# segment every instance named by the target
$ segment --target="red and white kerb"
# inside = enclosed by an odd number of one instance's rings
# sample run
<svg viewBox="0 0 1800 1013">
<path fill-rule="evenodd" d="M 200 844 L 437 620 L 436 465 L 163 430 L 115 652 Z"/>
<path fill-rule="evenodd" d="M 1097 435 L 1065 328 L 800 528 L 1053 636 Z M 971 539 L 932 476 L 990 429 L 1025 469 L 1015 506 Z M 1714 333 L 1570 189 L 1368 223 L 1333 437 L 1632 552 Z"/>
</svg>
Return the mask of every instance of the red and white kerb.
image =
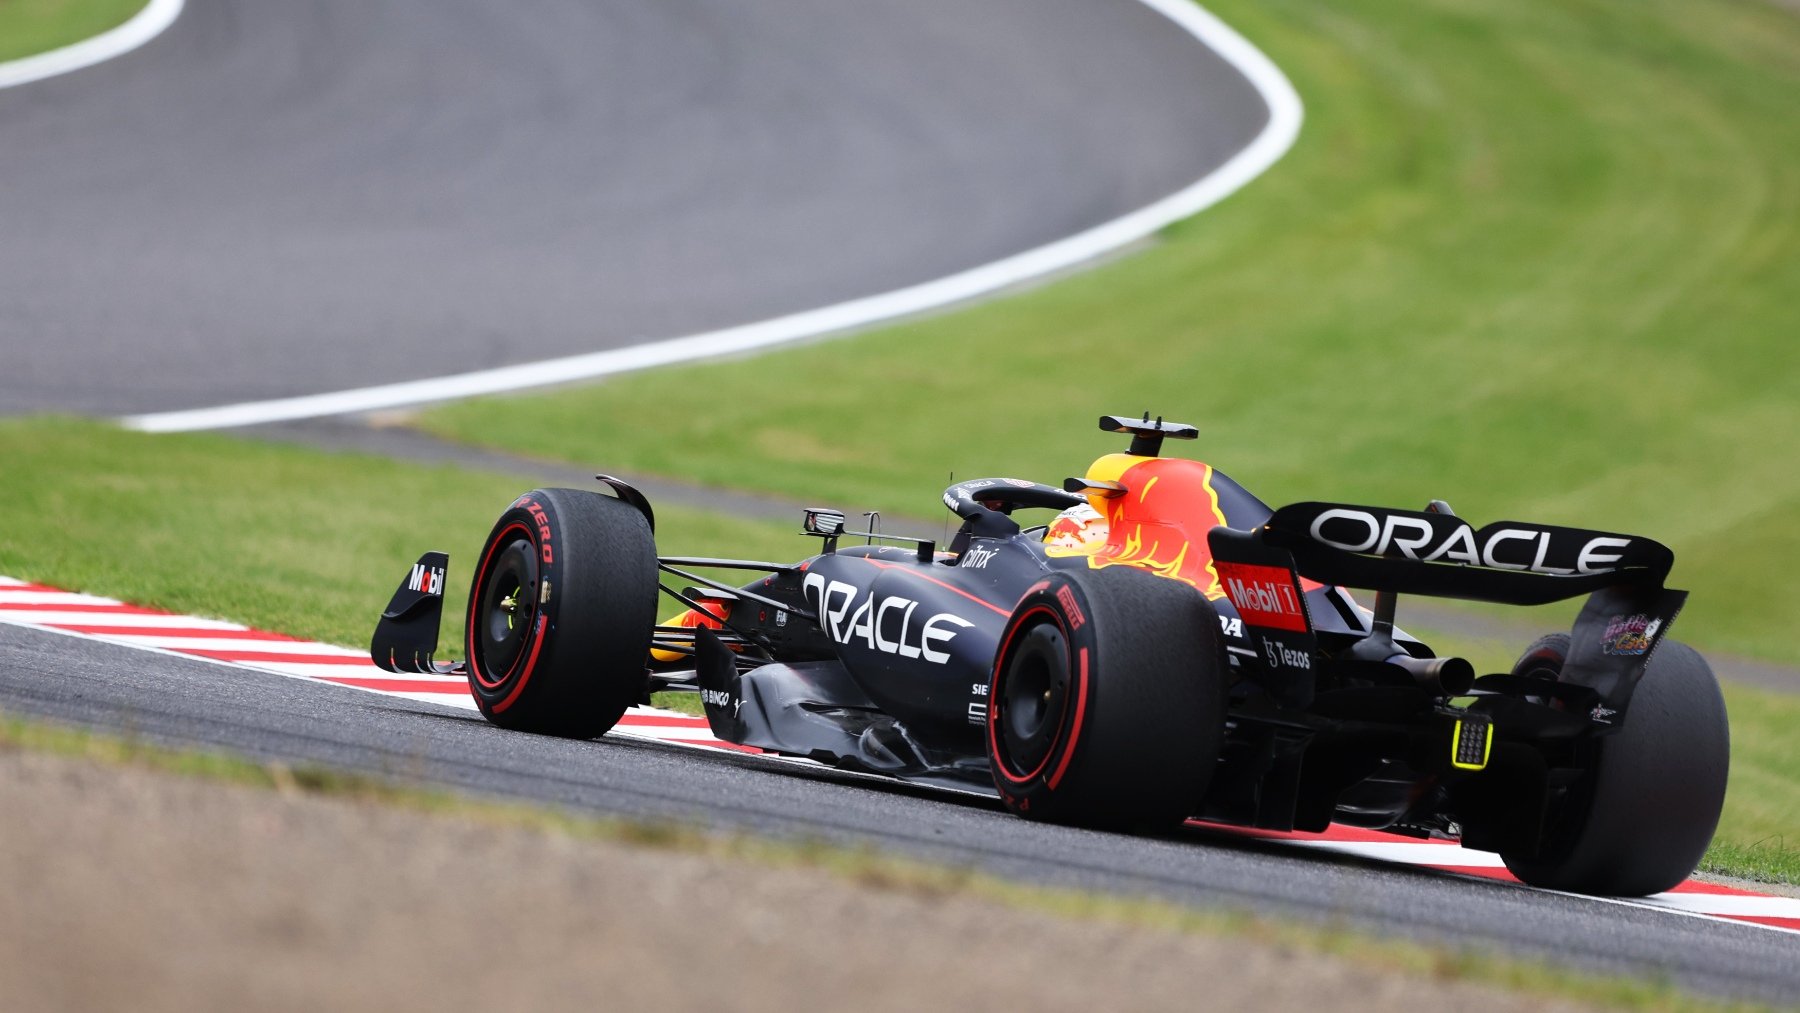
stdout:
<svg viewBox="0 0 1800 1013">
<path fill-rule="evenodd" d="M 476 709 L 464 677 L 398 675 L 375 668 L 366 652 L 258 630 L 227 621 L 190 617 L 0 576 L 0 623 L 89 638 L 158 653 L 176 655 L 240 668 L 248 679 L 267 673 L 440 705 Z M 1323 834 L 1274 833 L 1195 822 L 1194 827 L 1278 841 L 1298 849 L 1328 851 L 1457 874 L 1517 883 L 1494 854 L 1464 849 L 1450 842 L 1416 840 L 1336 825 Z M 1669 892 L 1642 899 L 1608 901 L 1800 932 L 1800 898 L 1774 896 L 1692 879 Z M 761 752 L 716 740 L 703 718 L 640 706 L 628 712 L 612 733 L 693 748 Z M 1279 628 L 1305 630 L 1303 613 L 1279 593 L 1293 584 L 1287 572 L 1278 568 L 1221 564 L 1221 580 L 1242 580 L 1246 600 L 1263 610 L 1253 622 Z M 812 761 L 769 756 L 781 762 L 808 763 Z M 1246 602 L 1233 598 L 1242 612 Z"/>
</svg>

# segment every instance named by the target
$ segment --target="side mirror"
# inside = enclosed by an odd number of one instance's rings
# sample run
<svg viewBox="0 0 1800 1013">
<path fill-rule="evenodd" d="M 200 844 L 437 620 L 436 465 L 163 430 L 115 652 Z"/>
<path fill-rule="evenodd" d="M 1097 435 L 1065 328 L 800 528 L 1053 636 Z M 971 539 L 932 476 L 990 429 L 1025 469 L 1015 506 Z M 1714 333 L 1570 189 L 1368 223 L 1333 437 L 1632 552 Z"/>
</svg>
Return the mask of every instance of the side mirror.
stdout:
<svg viewBox="0 0 1800 1013">
<path fill-rule="evenodd" d="M 808 534 L 826 537 L 836 537 L 845 531 L 845 514 L 841 511 L 828 508 L 805 508 L 803 515 L 803 530 Z"/>
</svg>

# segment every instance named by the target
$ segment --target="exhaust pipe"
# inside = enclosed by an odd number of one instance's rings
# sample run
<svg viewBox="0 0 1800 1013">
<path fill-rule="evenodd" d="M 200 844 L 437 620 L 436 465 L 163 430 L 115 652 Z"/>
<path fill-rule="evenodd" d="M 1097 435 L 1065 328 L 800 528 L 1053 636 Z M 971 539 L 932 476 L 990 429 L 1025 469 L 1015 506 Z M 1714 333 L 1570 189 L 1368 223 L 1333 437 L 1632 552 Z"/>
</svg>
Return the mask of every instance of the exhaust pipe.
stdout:
<svg viewBox="0 0 1800 1013">
<path fill-rule="evenodd" d="M 1404 654 L 1397 654 L 1386 659 L 1387 663 L 1401 669 L 1410 675 L 1416 684 L 1436 695 L 1459 696 L 1469 691 L 1475 678 L 1475 671 L 1471 663 L 1464 659 L 1456 657 L 1423 659 Z"/>
</svg>

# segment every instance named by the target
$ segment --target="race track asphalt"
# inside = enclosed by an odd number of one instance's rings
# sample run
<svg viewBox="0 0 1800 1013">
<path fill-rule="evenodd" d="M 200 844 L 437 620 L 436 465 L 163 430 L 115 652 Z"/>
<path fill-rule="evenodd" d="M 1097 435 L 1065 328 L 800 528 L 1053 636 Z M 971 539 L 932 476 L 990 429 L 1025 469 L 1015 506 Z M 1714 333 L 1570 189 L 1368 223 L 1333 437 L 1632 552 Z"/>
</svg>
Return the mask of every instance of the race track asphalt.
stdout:
<svg viewBox="0 0 1800 1013">
<path fill-rule="evenodd" d="M 178 24 L 139 52 L 66 77 L 0 92 L 0 414 L 54 410 L 111 415 L 307 393 L 545 358 L 763 318 L 930 279 L 1067 235 L 1164 196 L 1219 164 L 1259 131 L 1266 113 L 1250 87 L 1184 35 L 1132 0 L 932 0 L 895 4 L 810 0 L 608 2 L 429 0 L 192 0 Z M 580 743 L 502 732 L 463 712 L 0 625 L 0 710 L 265 758 L 319 763 L 589 811 L 877 848 L 1033 881 L 1267 912 L 1618 973 L 1672 978 L 1698 990 L 1779 1002 L 1800 1002 L 1800 948 L 1792 935 L 1191 832 L 1152 840 L 1026 824 L 983 802 L 625 739 Z"/>
<path fill-rule="evenodd" d="M 1183 188 L 1250 142 L 1269 115 L 1256 91 L 1220 58 L 1136 0 L 756 0 L 513 0 L 191 0 L 177 23 L 142 49 L 95 67 L 0 93 L 0 415 L 45 410 L 117 415 L 313 393 L 532 361 L 764 319 L 941 277 L 1096 226 Z"/>
<path fill-rule="evenodd" d="M 503 731 L 464 711 L 0 624 L 0 709 L 178 744 L 195 744 L 264 759 L 315 762 L 496 797 L 535 800 L 593 813 L 676 821 L 724 833 L 745 832 L 858 846 L 1033 882 L 1293 917 L 1483 952 L 1513 954 L 1586 970 L 1673 981 L 1696 990 L 1775 1003 L 1800 1003 L 1800 936 L 1479 880 L 1285 848 L 1194 829 L 1168 838 L 1132 837 L 1029 823 L 1006 814 L 991 802 L 821 771 L 815 773 L 757 758 L 619 738 L 580 742 Z"/>
</svg>

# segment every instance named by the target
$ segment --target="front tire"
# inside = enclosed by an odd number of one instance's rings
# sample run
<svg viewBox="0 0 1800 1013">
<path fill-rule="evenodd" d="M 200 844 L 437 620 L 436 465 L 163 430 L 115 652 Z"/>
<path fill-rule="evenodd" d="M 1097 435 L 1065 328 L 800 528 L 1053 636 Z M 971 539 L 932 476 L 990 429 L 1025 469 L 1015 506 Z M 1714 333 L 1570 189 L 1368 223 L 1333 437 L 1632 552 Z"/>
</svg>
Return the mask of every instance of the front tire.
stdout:
<svg viewBox="0 0 1800 1013">
<path fill-rule="evenodd" d="M 1671 889 L 1692 874 L 1712 839 L 1724 802 L 1729 765 L 1729 729 L 1725 706 L 1714 675 L 1702 656 L 1684 644 L 1667 640 L 1658 646 L 1630 701 L 1619 731 L 1592 741 L 1587 771 L 1550 813 L 1546 835 L 1536 855 L 1501 852 L 1507 868 L 1529 885 L 1594 895 L 1643 896 Z M 1531 645 L 1514 671 L 1541 675 L 1559 673 L 1570 643 L 1567 635 L 1551 635 Z"/>
<path fill-rule="evenodd" d="M 1125 567 L 1055 573 L 1026 592 L 1004 630 L 989 689 L 988 752 L 996 787 L 1009 811 L 1032 819 L 1099 827 L 1159 830 L 1173 828 L 1195 812 L 1220 755 L 1224 709 L 1224 659 L 1217 615 L 1208 601 L 1190 586 Z"/>
<path fill-rule="evenodd" d="M 576 738 L 592 738 L 607 732 L 643 694 L 657 598 L 657 563 L 653 538 L 645 517 L 626 503 L 592 492 L 569 489 L 535 490 L 519 498 L 498 520 L 481 553 L 470 592 L 465 636 L 470 690 L 485 718 L 505 728 Z"/>
</svg>

